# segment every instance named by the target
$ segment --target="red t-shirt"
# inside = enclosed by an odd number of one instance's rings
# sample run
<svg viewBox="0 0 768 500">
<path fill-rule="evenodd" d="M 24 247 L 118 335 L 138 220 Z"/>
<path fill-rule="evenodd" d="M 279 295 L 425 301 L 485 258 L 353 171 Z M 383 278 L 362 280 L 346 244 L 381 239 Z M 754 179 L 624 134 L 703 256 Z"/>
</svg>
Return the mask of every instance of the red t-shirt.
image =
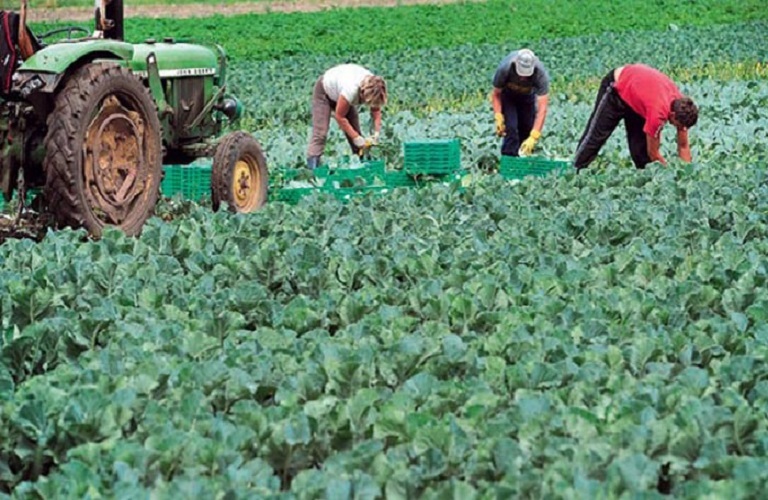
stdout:
<svg viewBox="0 0 768 500">
<path fill-rule="evenodd" d="M 620 74 L 619 79 L 615 84 L 615 88 L 619 95 L 629 106 L 633 110 L 645 119 L 644 132 L 649 135 L 658 138 L 665 123 L 669 120 L 671 113 L 671 104 L 676 99 L 682 97 L 681 92 L 671 79 L 660 71 L 642 64 L 625 65 Z"/>
</svg>

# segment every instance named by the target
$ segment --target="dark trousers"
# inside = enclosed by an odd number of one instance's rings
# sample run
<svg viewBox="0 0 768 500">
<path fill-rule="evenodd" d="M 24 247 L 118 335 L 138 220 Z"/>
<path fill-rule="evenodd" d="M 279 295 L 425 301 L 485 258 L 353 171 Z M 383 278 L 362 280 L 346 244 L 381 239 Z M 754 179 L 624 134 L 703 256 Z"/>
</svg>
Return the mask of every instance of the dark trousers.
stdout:
<svg viewBox="0 0 768 500">
<path fill-rule="evenodd" d="M 322 76 L 317 80 L 313 90 L 312 105 L 312 135 L 308 146 L 307 155 L 309 157 L 322 156 L 325 146 L 331 118 L 335 113 L 337 102 L 330 99 L 324 89 Z M 346 117 L 355 131 L 360 134 L 360 128 L 358 112 L 355 107 L 350 105 Z M 358 154 L 359 149 L 353 142 L 353 138 L 345 134 L 354 155 Z"/>
<path fill-rule="evenodd" d="M 644 130 L 645 120 L 623 101 L 614 88 L 614 70 L 611 70 L 602 80 L 593 109 L 584 132 L 579 142 L 574 161 L 574 166 L 578 169 L 586 168 L 595 158 L 621 120 L 624 120 L 626 134 L 631 156 L 636 168 L 643 169 L 651 161 L 647 151 L 647 140 Z"/>
<path fill-rule="evenodd" d="M 505 88 L 501 94 L 502 113 L 504 117 L 506 133 L 502 143 L 501 154 L 507 156 L 518 156 L 518 154 L 521 142 L 528 138 L 532 129 L 535 117 L 536 109 L 536 98 L 534 94 L 526 95 L 519 94 Z"/>
</svg>

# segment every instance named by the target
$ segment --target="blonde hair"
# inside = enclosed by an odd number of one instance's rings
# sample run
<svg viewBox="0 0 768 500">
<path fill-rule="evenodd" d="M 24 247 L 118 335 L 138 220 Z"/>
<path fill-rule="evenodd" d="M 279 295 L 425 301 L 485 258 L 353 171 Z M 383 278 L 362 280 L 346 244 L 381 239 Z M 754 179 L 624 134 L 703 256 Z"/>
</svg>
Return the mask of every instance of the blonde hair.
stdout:
<svg viewBox="0 0 768 500">
<path fill-rule="evenodd" d="M 361 102 L 375 108 L 383 106 L 387 100 L 387 92 L 386 83 L 382 77 L 373 75 L 370 75 L 365 78 L 361 84 L 359 92 Z"/>
</svg>

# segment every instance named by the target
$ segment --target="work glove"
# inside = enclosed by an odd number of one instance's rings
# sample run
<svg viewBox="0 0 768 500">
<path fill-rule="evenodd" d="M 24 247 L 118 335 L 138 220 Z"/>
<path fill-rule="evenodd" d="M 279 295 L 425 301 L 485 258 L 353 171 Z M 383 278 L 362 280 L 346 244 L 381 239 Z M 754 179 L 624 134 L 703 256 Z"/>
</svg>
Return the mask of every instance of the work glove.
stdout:
<svg viewBox="0 0 768 500">
<path fill-rule="evenodd" d="M 358 147 L 358 154 L 361 158 L 366 155 L 367 155 L 371 148 L 378 143 L 376 134 L 372 137 L 364 138 L 362 136 L 358 136 L 353 140 L 354 144 Z"/>
<path fill-rule="evenodd" d="M 529 137 L 521 144 L 519 151 L 519 156 L 530 156 L 533 152 L 536 143 L 541 136 L 540 132 L 536 130 L 532 130 Z"/>
<path fill-rule="evenodd" d="M 505 127 L 504 118 L 503 114 L 499 113 L 495 113 L 496 135 L 501 137 L 505 136 L 506 132 Z"/>
<path fill-rule="evenodd" d="M 364 138 L 360 135 L 359 135 L 354 138 L 353 139 L 353 144 L 358 148 L 364 148 L 366 145 L 366 139 Z"/>
</svg>

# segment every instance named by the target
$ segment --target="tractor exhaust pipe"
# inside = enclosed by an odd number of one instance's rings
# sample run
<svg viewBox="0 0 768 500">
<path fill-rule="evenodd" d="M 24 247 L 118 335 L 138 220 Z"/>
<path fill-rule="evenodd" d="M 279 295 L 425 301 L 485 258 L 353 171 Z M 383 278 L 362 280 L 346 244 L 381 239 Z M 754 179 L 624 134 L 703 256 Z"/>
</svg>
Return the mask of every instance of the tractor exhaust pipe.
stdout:
<svg viewBox="0 0 768 500">
<path fill-rule="evenodd" d="M 95 0 L 95 35 L 107 39 L 124 40 L 124 15 L 123 0 Z"/>
</svg>

